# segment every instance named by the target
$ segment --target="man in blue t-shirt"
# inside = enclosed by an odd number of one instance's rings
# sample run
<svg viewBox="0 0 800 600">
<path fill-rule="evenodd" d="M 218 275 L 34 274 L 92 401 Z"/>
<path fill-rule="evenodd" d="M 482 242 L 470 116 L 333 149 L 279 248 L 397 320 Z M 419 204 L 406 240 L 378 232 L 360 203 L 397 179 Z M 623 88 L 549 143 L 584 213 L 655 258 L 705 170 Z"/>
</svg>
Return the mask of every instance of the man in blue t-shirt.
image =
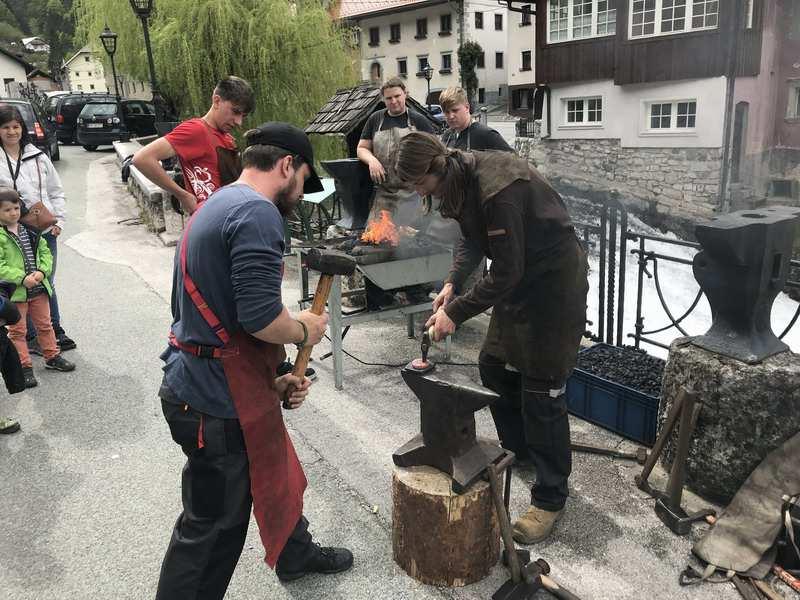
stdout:
<svg viewBox="0 0 800 600">
<path fill-rule="evenodd" d="M 183 598 L 222 599 L 244 545 L 252 506 L 267 554 L 266 561 L 283 581 L 296 579 L 310 572 L 335 573 L 351 568 L 353 556 L 346 548 L 321 548 L 313 543 L 306 518 L 302 515 L 302 495 L 307 482 L 282 421 L 280 401 L 288 408 L 299 408 L 306 396 L 311 381 L 291 375 L 276 376 L 275 367 L 285 356 L 283 344 L 312 345 L 320 342 L 327 325 L 327 314 L 319 316 L 305 310 L 292 318 L 281 300 L 284 240 L 282 215 L 290 213 L 305 193 L 323 189 L 314 169 L 313 151 L 305 133 L 285 123 L 267 123 L 245 134 L 246 148 L 242 155 L 243 172 L 237 181 L 215 192 L 187 225 L 176 253 L 171 306 L 174 319 L 168 348 L 163 352 L 164 377 L 160 392 L 163 411 L 173 438 L 188 457 L 182 480 L 184 509 L 176 524 L 163 562 L 156 600 Z"/>
</svg>

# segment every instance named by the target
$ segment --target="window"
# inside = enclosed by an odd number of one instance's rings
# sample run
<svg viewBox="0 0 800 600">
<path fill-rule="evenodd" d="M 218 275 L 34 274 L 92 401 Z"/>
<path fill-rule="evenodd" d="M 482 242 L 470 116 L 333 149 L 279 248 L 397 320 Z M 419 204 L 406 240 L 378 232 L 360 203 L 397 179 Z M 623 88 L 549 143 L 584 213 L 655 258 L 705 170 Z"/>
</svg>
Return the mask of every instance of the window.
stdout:
<svg viewBox="0 0 800 600">
<path fill-rule="evenodd" d="M 402 58 L 397 60 L 398 70 L 398 74 L 402 77 L 407 77 L 407 58 Z"/>
<path fill-rule="evenodd" d="M 678 33 L 697 30 L 712 29 L 718 27 L 719 9 L 719 0 L 631 0 L 630 38 Z"/>
<path fill-rule="evenodd" d="M 498 31 L 502 31 L 503 29 L 503 15 L 501 14 L 495 14 L 494 16 L 495 26 L 495 30 Z"/>
<path fill-rule="evenodd" d="M 84 58 L 85 62 L 89 62 L 90 61 L 90 57 L 88 56 L 84 56 Z"/>
<path fill-rule="evenodd" d="M 485 103 L 485 88 L 478 88 L 478 103 L 483 104 Z"/>
<path fill-rule="evenodd" d="M 481 52 L 477 57 L 477 61 L 476 68 L 485 68 L 485 52 Z"/>
<path fill-rule="evenodd" d="M 745 19 L 745 27 L 750 30 L 753 26 L 754 8 L 754 0 L 746 0 L 745 13 L 744 11 Z"/>
<path fill-rule="evenodd" d="M 81 76 L 80 75 L 80 72 L 77 72 L 76 70 L 75 75 L 77 77 Z"/>
<path fill-rule="evenodd" d="M 84 90 L 83 89 L 82 85 L 78 84 L 80 85 L 77 85 L 77 89 L 80 91 Z"/>
<path fill-rule="evenodd" d="M 483 12 L 474 12 L 474 17 L 475 29 L 483 29 Z"/>
<path fill-rule="evenodd" d="M 380 42 L 380 31 L 379 27 L 370 27 L 369 30 L 369 39 L 370 37 L 369 45 L 370 47 L 378 46 Z"/>
<path fill-rule="evenodd" d="M 399 43 L 401 39 L 401 28 L 399 23 L 390 25 L 390 36 L 389 43 Z"/>
<path fill-rule="evenodd" d="M 791 81 L 789 87 L 789 97 L 786 117 L 790 119 L 800 119 L 800 80 Z"/>
<path fill-rule="evenodd" d="M 600 36 L 612 35 L 616 33 L 616 0 L 549 0 L 548 23 L 548 43 L 560 42 Z"/>
<path fill-rule="evenodd" d="M 421 19 L 417 19 L 416 24 L 416 29 L 417 33 L 414 39 L 425 39 L 427 36 L 427 21 L 426 17 Z"/>
<path fill-rule="evenodd" d="M 504 58 L 504 56 L 503 52 L 496 52 L 495 55 L 495 67 L 499 69 L 499 68 L 503 68 Z"/>
<path fill-rule="evenodd" d="M 440 16 L 440 35 L 446 34 L 449 35 L 452 29 L 451 16 L 450 14 L 445 14 Z"/>
<path fill-rule="evenodd" d="M 522 61 L 521 71 L 531 71 L 531 51 L 522 51 L 521 55 Z"/>
<path fill-rule="evenodd" d="M 498 97 L 502 97 L 502 87 L 498 87 Z"/>
<path fill-rule="evenodd" d="M 90 90 L 94 90 L 95 89 L 95 85 L 94 84 L 90 84 Z"/>
<path fill-rule="evenodd" d="M 532 109 L 534 106 L 534 88 L 519 88 L 512 90 L 512 109 L 517 110 L 521 110 Z"/>
<path fill-rule="evenodd" d="M 520 26 L 528 26 L 532 24 L 531 15 L 531 5 L 523 5 L 521 8 L 522 11 L 520 19 Z"/>
<path fill-rule="evenodd" d="M 418 57 L 418 69 L 417 76 L 424 76 L 423 72 L 428 66 L 428 59 L 427 55 L 425 56 Z"/>
<path fill-rule="evenodd" d="M 569 99 L 565 100 L 565 123 L 568 125 L 579 125 L 581 124 L 598 125 L 602 123 L 602 98 L 598 97 L 583 98 Z"/>
<path fill-rule="evenodd" d="M 443 53 L 441 56 L 441 66 L 440 73 L 450 73 L 452 70 L 452 55 L 449 53 Z"/>
<path fill-rule="evenodd" d="M 92 71 L 88 72 L 88 76 L 91 77 L 92 77 L 92 72 L 90 72 Z"/>
<path fill-rule="evenodd" d="M 696 100 L 682 100 L 674 102 L 656 102 L 648 104 L 648 129 L 655 131 L 676 131 L 696 128 Z"/>
</svg>

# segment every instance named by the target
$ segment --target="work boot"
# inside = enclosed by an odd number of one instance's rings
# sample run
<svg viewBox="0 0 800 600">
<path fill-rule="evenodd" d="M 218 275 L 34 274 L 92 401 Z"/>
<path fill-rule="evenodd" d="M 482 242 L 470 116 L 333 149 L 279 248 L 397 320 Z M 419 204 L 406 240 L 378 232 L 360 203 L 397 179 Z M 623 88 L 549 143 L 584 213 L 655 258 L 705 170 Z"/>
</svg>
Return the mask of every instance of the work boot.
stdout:
<svg viewBox="0 0 800 600">
<path fill-rule="evenodd" d="M 46 369 L 56 370 L 64 372 L 74 371 L 76 365 L 65 359 L 60 355 L 58 355 L 53 358 L 45 362 Z"/>
<path fill-rule="evenodd" d="M 557 520 L 561 517 L 563 510 L 552 512 L 531 506 L 524 515 L 517 520 L 513 525 L 513 539 L 522 544 L 534 544 L 544 540 L 551 534 Z"/>
<path fill-rule="evenodd" d="M 44 356 L 44 354 L 37 337 L 35 337 L 27 341 L 28 351 L 30 355 Z"/>
<path fill-rule="evenodd" d="M 26 388 L 30 388 L 37 387 L 38 383 L 33 373 L 33 367 L 23 367 L 24 381 Z"/>
<path fill-rule="evenodd" d="M 317 552 L 309 559 L 305 563 L 300 569 L 292 571 L 283 570 L 279 567 L 276 567 L 276 574 L 280 581 L 284 582 L 296 580 L 310 573 L 332 574 L 342 572 L 351 568 L 353 564 L 353 554 L 348 550 L 343 548 L 325 547 L 321 547 L 317 544 Z"/>
</svg>

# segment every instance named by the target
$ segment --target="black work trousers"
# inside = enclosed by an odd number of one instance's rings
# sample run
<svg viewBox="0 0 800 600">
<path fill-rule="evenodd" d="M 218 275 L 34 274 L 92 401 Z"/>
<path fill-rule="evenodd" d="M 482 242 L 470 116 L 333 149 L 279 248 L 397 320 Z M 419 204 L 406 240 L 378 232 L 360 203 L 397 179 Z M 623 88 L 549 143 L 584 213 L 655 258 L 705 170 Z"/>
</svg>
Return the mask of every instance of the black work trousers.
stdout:
<svg viewBox="0 0 800 600">
<path fill-rule="evenodd" d="M 563 508 L 568 496 L 568 481 L 572 465 L 569 423 L 565 395 L 557 392 L 563 387 L 564 382 L 533 379 L 518 372 L 507 369 L 504 361 L 481 351 L 479 359 L 480 374 L 483 385 L 500 395 L 500 399 L 490 406 L 501 444 L 505 448 L 512 451 L 522 460 L 531 460 L 536 470 L 536 478 L 531 491 L 531 504 L 544 510 L 557 511 Z"/>
<path fill-rule="evenodd" d="M 250 488 L 249 465 L 242 432 L 237 419 L 220 419 L 195 411 L 191 407 L 162 399 L 162 409 L 174 440 L 188 457 L 182 475 L 183 511 L 176 521 L 168 548 L 162 564 L 156 600 L 222 600 L 243 548 L 250 519 L 252 500 Z M 301 570 L 306 561 L 317 552 L 305 518 L 301 517 L 279 558 L 278 564 L 282 570 Z M 199 447 L 199 435 L 202 430 L 203 448 Z"/>
</svg>

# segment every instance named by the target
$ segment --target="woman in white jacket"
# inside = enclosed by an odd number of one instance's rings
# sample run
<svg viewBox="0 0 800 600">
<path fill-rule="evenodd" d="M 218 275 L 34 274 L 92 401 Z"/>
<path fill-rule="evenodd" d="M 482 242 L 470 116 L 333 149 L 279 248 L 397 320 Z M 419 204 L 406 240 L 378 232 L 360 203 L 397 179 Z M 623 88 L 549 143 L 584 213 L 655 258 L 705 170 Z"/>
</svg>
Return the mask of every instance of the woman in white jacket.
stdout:
<svg viewBox="0 0 800 600">
<path fill-rule="evenodd" d="M 17 190 L 24 204 L 28 209 L 40 200 L 57 220 L 56 224 L 45 230 L 43 235 L 53 256 L 53 270 L 50 280 L 54 287 L 57 259 L 57 240 L 62 231 L 66 214 L 65 196 L 59 175 L 48 156 L 30 142 L 27 127 L 18 110 L 11 105 L 0 105 L 0 185 Z M 76 347 L 75 342 L 67 336 L 61 326 L 57 297 L 53 286 L 53 292 L 50 298 L 50 308 L 53 327 L 61 350 L 68 350 Z M 29 348 L 32 353 L 41 354 L 38 342 L 35 338 L 29 338 Z M 29 336 L 37 331 L 29 323 L 28 328 Z"/>
</svg>

